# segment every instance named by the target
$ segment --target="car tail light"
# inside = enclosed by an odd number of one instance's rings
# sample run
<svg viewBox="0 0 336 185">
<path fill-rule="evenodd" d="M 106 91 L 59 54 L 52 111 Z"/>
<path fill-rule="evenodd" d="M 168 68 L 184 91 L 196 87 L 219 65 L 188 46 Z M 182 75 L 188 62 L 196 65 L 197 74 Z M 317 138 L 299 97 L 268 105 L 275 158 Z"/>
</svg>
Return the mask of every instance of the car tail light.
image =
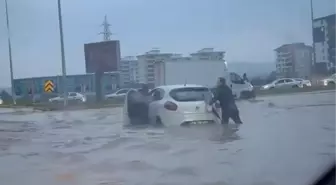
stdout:
<svg viewBox="0 0 336 185">
<path fill-rule="evenodd" d="M 168 110 L 175 111 L 177 110 L 178 106 L 174 103 L 170 101 L 168 101 L 164 104 L 164 108 Z"/>
</svg>

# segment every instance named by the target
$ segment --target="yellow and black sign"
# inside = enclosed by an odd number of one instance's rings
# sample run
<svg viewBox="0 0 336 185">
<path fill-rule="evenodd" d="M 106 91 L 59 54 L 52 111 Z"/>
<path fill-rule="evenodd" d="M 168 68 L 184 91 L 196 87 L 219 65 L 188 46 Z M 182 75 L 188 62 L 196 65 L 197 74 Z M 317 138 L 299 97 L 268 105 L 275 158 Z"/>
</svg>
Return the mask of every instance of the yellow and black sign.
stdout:
<svg viewBox="0 0 336 185">
<path fill-rule="evenodd" d="M 44 87 L 44 91 L 47 92 L 53 92 L 54 90 L 54 85 L 52 81 L 50 80 L 46 80 L 48 81 L 45 81 Z"/>
</svg>

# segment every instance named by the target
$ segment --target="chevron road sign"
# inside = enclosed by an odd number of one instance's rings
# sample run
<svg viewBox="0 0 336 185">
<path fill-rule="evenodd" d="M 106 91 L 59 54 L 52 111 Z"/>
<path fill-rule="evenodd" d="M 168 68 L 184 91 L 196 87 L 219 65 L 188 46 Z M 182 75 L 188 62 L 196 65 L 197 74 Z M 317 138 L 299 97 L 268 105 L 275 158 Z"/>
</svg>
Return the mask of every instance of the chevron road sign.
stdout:
<svg viewBox="0 0 336 185">
<path fill-rule="evenodd" d="M 44 91 L 47 92 L 53 92 L 54 90 L 54 85 L 52 81 L 50 80 L 46 80 L 48 81 L 45 81 L 44 87 Z"/>
</svg>

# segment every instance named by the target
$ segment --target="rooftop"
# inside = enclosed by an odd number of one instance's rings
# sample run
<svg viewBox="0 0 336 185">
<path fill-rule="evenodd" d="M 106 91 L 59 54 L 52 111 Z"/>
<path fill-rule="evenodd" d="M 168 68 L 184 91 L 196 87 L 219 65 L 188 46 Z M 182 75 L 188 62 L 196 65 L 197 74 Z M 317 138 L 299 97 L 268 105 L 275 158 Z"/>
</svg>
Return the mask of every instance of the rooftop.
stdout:
<svg viewBox="0 0 336 185">
<path fill-rule="evenodd" d="M 307 47 L 311 48 L 311 46 L 306 45 L 303 43 L 292 43 L 290 44 L 285 44 L 275 49 L 274 50 L 278 52 L 281 51 L 286 51 L 290 50 L 294 48 L 303 48 Z"/>
<path fill-rule="evenodd" d="M 329 23 L 329 21 L 335 23 L 336 15 L 336 14 L 332 14 L 327 16 L 316 18 L 315 17 L 314 22 L 317 21 L 323 20 L 327 20 Z"/>
</svg>

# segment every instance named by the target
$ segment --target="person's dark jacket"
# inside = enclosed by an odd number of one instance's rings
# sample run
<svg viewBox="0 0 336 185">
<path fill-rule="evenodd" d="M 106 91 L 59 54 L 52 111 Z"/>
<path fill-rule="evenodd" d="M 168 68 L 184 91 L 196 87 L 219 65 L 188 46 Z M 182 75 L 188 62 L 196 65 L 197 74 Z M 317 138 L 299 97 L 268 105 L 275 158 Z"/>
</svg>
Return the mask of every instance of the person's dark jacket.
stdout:
<svg viewBox="0 0 336 185">
<path fill-rule="evenodd" d="M 213 101 L 210 103 L 214 103 L 215 101 L 219 101 L 222 109 L 226 109 L 230 107 L 231 106 L 235 103 L 234 97 L 231 88 L 228 86 L 223 84 L 216 87 L 218 88 L 215 89 Z"/>
</svg>

